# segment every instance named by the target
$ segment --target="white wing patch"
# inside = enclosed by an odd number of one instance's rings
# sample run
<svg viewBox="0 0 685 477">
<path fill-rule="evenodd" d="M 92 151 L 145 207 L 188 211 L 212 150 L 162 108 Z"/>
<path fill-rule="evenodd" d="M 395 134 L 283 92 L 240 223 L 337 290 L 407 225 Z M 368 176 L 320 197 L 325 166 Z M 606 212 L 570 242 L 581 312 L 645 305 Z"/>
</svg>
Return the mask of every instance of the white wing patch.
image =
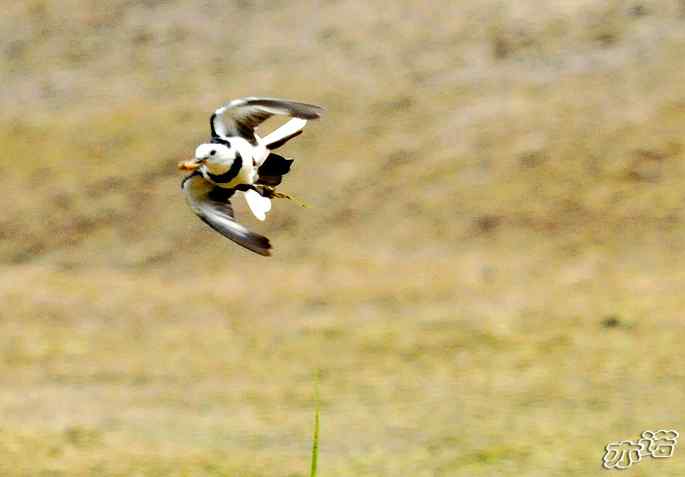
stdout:
<svg viewBox="0 0 685 477">
<path fill-rule="evenodd" d="M 268 198 L 262 196 L 254 190 L 251 189 L 244 192 L 244 196 L 248 205 L 248 206 L 257 219 L 261 221 L 264 221 L 266 217 L 266 213 L 271 210 L 271 200 Z"/>
<path fill-rule="evenodd" d="M 293 118 L 260 140 L 260 142 L 267 146 L 273 143 L 277 142 L 286 137 L 291 136 L 304 128 L 307 123 L 307 120 L 299 118 Z"/>
</svg>

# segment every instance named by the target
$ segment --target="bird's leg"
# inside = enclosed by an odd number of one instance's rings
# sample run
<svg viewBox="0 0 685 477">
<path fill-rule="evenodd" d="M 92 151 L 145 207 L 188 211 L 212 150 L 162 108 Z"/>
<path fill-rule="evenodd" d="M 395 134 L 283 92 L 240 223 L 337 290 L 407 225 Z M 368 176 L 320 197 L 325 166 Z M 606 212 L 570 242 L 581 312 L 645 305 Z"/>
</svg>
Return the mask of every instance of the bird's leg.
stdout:
<svg viewBox="0 0 685 477">
<path fill-rule="evenodd" d="M 307 209 L 308 205 L 307 204 L 288 194 L 276 191 L 276 188 L 273 186 L 268 186 L 264 185 L 263 187 L 262 194 L 263 196 L 269 198 L 274 198 L 287 199 L 292 201 L 298 205 Z"/>
<path fill-rule="evenodd" d="M 247 192 L 249 190 L 253 190 L 259 193 L 263 196 L 265 195 L 255 186 L 251 184 L 239 184 L 233 188 L 235 188 L 235 189 L 243 192 Z"/>
</svg>

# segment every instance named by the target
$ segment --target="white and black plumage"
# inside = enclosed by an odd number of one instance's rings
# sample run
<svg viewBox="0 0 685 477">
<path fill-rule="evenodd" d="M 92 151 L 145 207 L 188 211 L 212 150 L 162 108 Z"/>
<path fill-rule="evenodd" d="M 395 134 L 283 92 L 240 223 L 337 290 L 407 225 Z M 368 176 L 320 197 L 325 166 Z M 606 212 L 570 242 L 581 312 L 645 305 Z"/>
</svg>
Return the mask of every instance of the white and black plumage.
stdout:
<svg viewBox="0 0 685 477">
<path fill-rule="evenodd" d="M 271 152 L 301 133 L 308 120 L 319 118 L 323 110 L 320 106 L 273 98 L 248 97 L 231 101 L 215 111 L 210 118 L 211 141 L 197 146 L 194 159 L 180 163 L 179 169 L 194 171 L 182 181 L 182 189 L 192 210 L 213 229 L 242 246 L 258 254 L 266 256 L 270 255 L 271 246 L 268 238 L 250 231 L 235 221 L 230 199 L 238 190 L 243 193 L 250 209 L 259 220 L 264 220 L 267 212 L 271 209 L 271 198 L 288 196 L 275 192 L 275 188 L 289 170 L 293 161 Z M 261 123 L 274 115 L 285 115 L 294 118 L 262 139 L 254 131 Z"/>
</svg>

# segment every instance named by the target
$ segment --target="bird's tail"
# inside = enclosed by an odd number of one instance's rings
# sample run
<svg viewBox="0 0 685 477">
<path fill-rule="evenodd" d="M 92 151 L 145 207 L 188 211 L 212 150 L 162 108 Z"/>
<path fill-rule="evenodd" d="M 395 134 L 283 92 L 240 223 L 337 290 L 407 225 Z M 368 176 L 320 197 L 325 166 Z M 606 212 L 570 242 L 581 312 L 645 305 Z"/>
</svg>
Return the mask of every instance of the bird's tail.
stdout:
<svg viewBox="0 0 685 477">
<path fill-rule="evenodd" d="M 258 177 L 257 184 L 269 186 L 276 186 L 280 184 L 282 180 L 282 176 L 288 173 L 294 161 L 274 153 L 270 153 L 258 169 Z"/>
</svg>

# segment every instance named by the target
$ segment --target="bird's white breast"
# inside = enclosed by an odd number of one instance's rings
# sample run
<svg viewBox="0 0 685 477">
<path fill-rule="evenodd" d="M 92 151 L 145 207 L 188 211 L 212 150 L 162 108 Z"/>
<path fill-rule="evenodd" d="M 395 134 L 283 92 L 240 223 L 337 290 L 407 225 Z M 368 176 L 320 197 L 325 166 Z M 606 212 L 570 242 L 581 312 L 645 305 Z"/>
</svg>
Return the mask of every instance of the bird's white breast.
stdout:
<svg viewBox="0 0 685 477">
<path fill-rule="evenodd" d="M 219 175 L 226 173 L 231 167 L 231 163 L 219 168 L 215 166 L 210 168 L 206 165 L 201 166 L 201 172 L 205 179 L 223 188 L 232 188 L 241 184 L 254 184 L 258 178 L 257 168 L 263 163 L 269 152 L 267 148 L 261 144 L 253 145 L 243 138 L 237 137 L 230 139 L 232 146 L 240 155 L 242 162 L 241 168 L 235 178 L 226 183 L 215 183 L 208 174 Z"/>
</svg>

